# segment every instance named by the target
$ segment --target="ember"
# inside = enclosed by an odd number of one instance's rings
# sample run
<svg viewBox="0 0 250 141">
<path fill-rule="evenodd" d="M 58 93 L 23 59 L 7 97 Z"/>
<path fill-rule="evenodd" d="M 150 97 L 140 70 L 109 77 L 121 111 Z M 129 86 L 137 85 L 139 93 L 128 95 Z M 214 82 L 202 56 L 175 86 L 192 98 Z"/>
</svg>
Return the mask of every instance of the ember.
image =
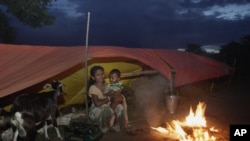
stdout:
<svg viewBox="0 0 250 141">
<path fill-rule="evenodd" d="M 169 124 L 167 124 L 167 129 L 160 127 L 156 128 L 152 127 L 150 127 L 163 135 L 173 136 L 174 137 L 181 141 L 214 141 L 217 139 L 213 136 L 209 134 L 211 134 L 215 132 L 218 132 L 218 130 L 213 127 L 209 128 L 207 127 L 205 117 L 204 115 L 206 107 L 205 103 L 201 102 L 200 101 L 195 112 L 194 114 L 192 107 L 190 107 L 190 112 L 185 121 L 183 122 L 181 122 L 177 120 L 173 120 L 171 125 Z"/>
</svg>

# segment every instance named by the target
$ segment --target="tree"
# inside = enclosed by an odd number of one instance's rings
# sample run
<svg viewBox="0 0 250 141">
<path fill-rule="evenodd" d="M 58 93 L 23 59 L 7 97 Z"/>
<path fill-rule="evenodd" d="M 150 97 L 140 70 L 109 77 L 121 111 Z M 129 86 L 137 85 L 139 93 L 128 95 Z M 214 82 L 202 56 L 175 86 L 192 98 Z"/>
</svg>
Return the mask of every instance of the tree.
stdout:
<svg viewBox="0 0 250 141">
<path fill-rule="evenodd" d="M 239 39 L 241 39 L 241 43 L 244 45 L 248 45 L 246 46 L 250 47 L 250 34 L 246 34 L 248 35 L 242 35 L 244 36 Z"/>
<path fill-rule="evenodd" d="M 240 42 L 242 45 L 244 52 L 245 53 L 247 53 L 248 54 L 250 50 L 250 35 L 249 34 L 247 35 L 242 35 L 244 36 L 240 38 Z M 249 55 L 245 55 L 247 56 Z M 248 58 L 250 57 L 246 57 Z"/>
<path fill-rule="evenodd" d="M 195 44 L 188 44 L 187 47 L 186 51 L 201 55 L 204 53 L 201 48 L 201 45 Z"/>
<path fill-rule="evenodd" d="M 244 35 L 244 36 L 240 38 L 240 42 L 238 42 L 234 41 L 222 46 L 222 48 L 220 52 L 221 56 L 223 56 L 226 63 L 232 66 L 235 64 L 234 66 L 236 70 L 236 74 L 238 74 L 243 77 L 246 78 L 249 76 L 250 76 L 249 71 L 250 73 L 250 67 L 249 69 L 248 65 L 250 61 L 249 53 L 250 51 L 250 35 Z"/>
<path fill-rule="evenodd" d="M 0 11 L 0 22 L 1 20 L 0 25 L 0 40 L 1 38 L 3 42 L 6 43 L 10 43 L 14 42 L 14 41 L 16 37 L 16 31 L 14 27 L 10 26 L 6 16 Z"/>
<path fill-rule="evenodd" d="M 7 13 L 6 13 L 0 9 L 0 15 L 1 13 L 0 20 L 5 22 L 3 23 L 5 24 L 1 24 L 0 31 L 0 38 L 6 43 L 13 42 L 15 38 L 15 30 L 17 30 L 13 27 L 9 26 L 8 20 L 6 14 L 9 13 L 13 15 L 22 23 L 26 25 L 30 26 L 34 28 L 39 28 L 46 25 L 48 26 L 54 24 L 55 17 L 49 14 L 47 7 L 49 3 L 50 3 L 54 0 L 1 0 L 0 4 L 6 7 L 7 9 Z"/>
<path fill-rule="evenodd" d="M 222 62 L 225 62 L 230 65 L 232 66 L 234 60 L 239 60 L 239 59 L 241 56 L 242 45 L 239 42 L 233 41 L 225 45 L 222 45 L 220 52 L 221 55 L 222 53 L 223 58 L 221 59 L 225 60 Z"/>
<path fill-rule="evenodd" d="M 250 59 L 249 55 L 250 49 L 250 35 L 244 35 L 240 38 L 240 42 L 242 46 L 242 48 L 240 56 L 241 61 L 240 64 L 241 72 L 242 72 L 244 76 L 249 76 L 250 78 L 250 69 L 248 65 L 249 65 Z"/>
</svg>

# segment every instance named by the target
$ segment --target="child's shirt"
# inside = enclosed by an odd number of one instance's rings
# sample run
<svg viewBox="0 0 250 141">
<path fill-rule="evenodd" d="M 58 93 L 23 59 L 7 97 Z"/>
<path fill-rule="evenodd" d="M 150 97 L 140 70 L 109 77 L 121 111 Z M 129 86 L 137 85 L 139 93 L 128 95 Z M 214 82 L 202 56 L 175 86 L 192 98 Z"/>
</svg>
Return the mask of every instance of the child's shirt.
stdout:
<svg viewBox="0 0 250 141">
<path fill-rule="evenodd" d="M 118 81 L 118 82 L 110 84 L 108 84 L 106 89 L 105 92 L 106 93 L 110 92 L 111 91 L 115 91 L 122 90 L 123 86 L 123 83 L 120 81 Z"/>
</svg>

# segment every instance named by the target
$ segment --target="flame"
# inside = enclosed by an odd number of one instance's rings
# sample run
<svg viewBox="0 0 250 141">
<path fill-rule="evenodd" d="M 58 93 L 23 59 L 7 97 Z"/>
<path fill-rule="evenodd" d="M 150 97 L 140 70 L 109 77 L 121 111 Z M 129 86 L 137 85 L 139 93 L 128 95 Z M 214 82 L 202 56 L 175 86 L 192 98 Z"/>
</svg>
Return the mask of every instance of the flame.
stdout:
<svg viewBox="0 0 250 141">
<path fill-rule="evenodd" d="M 205 103 L 198 102 L 200 103 L 197 106 L 196 112 L 194 113 L 192 109 L 192 107 L 190 107 L 190 111 L 189 116 L 186 117 L 186 119 L 185 124 L 189 126 L 197 126 L 206 127 L 206 121 L 204 115 L 206 107 Z"/>
<path fill-rule="evenodd" d="M 153 129 L 158 131 L 159 132 L 164 133 L 168 133 L 170 132 L 166 129 L 162 127 L 156 127 L 158 128 L 150 127 Z"/>
<path fill-rule="evenodd" d="M 188 116 L 187 116 L 185 121 L 183 122 L 177 121 L 179 120 L 174 120 L 172 121 L 172 125 L 168 124 L 167 125 L 167 129 L 160 127 L 156 128 L 152 127 L 151 128 L 163 134 L 167 134 L 174 133 L 176 137 L 177 136 L 180 141 L 216 141 L 216 139 L 215 137 L 210 135 L 209 133 L 214 132 L 218 132 L 218 130 L 213 127 L 209 128 L 207 128 L 205 116 L 204 115 L 206 107 L 205 103 L 201 102 L 199 102 L 197 106 L 196 110 L 194 113 L 192 107 L 190 107 L 190 111 Z"/>
</svg>

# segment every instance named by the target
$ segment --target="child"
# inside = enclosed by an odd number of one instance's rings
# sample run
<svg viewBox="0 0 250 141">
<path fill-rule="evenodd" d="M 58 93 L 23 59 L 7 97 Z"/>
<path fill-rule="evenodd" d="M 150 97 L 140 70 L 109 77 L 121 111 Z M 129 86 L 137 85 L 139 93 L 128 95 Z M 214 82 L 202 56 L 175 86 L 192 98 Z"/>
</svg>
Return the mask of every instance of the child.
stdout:
<svg viewBox="0 0 250 141">
<path fill-rule="evenodd" d="M 123 122 L 123 127 L 127 128 L 128 121 L 127 106 L 126 100 L 124 96 L 121 93 L 121 92 L 123 88 L 123 83 L 120 81 L 121 73 L 118 69 L 113 69 L 109 74 L 109 76 L 110 84 L 108 84 L 106 89 L 105 94 L 106 94 L 111 97 L 110 102 L 111 100 L 110 106 L 114 111 L 117 110 L 119 110 L 119 108 L 116 109 L 116 108 L 118 104 L 122 104 L 124 108 L 125 114 L 124 116 L 125 120 Z M 118 91 L 120 91 L 119 93 L 115 93 Z"/>
<path fill-rule="evenodd" d="M 122 104 L 122 98 L 124 97 L 123 95 L 121 99 L 121 95 L 113 94 L 111 91 L 117 92 L 118 91 L 122 92 L 121 91 L 123 87 L 123 85 L 121 81 L 120 80 L 121 72 L 117 69 L 113 69 L 109 74 L 110 85 L 109 83 L 105 91 L 106 96 L 107 94 L 111 92 L 112 93 L 108 95 L 111 96 L 111 101 L 110 105 L 113 110 L 115 110 L 115 109 L 118 104 Z"/>
</svg>

